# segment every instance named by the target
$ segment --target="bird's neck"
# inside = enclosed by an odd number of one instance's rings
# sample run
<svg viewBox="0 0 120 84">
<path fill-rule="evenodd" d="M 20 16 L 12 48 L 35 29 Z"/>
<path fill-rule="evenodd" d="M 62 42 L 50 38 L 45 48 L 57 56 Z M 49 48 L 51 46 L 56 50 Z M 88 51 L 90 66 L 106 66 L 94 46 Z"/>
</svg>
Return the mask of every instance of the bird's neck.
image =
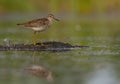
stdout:
<svg viewBox="0 0 120 84">
<path fill-rule="evenodd" d="M 47 19 L 50 21 L 51 24 L 53 20 L 53 18 L 48 17 Z"/>
</svg>

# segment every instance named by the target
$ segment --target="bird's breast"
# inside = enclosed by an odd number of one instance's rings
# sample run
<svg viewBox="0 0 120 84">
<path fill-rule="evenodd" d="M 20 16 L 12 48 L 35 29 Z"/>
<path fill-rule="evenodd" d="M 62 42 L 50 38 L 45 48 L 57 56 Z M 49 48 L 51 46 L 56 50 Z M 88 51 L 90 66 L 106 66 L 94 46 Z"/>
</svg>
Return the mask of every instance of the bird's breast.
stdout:
<svg viewBox="0 0 120 84">
<path fill-rule="evenodd" d="M 33 27 L 32 29 L 35 31 L 42 31 L 46 29 L 45 27 Z"/>
</svg>

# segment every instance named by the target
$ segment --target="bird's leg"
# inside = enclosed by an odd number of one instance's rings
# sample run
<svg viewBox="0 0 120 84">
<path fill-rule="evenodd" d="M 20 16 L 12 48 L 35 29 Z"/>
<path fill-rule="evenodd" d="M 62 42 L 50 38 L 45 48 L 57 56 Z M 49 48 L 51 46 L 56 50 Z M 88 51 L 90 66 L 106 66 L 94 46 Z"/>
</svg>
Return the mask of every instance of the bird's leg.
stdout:
<svg viewBox="0 0 120 84">
<path fill-rule="evenodd" d="M 40 37 L 40 33 L 38 31 L 37 36 L 38 40 Z M 40 41 L 41 46 L 43 46 L 45 45 L 41 42 Z"/>
<path fill-rule="evenodd" d="M 39 33 L 38 31 L 36 35 L 37 41 L 39 40 Z"/>
<path fill-rule="evenodd" d="M 34 31 L 33 36 L 32 35 L 34 45 L 36 45 L 36 31 Z"/>
</svg>

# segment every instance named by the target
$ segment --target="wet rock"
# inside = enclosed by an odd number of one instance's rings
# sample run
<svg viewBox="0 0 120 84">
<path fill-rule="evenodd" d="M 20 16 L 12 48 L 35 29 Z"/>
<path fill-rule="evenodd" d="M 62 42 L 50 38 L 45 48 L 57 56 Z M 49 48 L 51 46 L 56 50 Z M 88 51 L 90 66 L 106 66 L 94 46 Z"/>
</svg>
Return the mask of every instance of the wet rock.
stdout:
<svg viewBox="0 0 120 84">
<path fill-rule="evenodd" d="M 35 44 L 37 45 L 29 44 L 12 44 L 8 46 L 4 45 L 6 46 L 2 45 L 0 45 L 0 51 L 14 50 L 21 51 L 47 51 L 58 52 L 62 52 L 71 50 L 84 48 L 88 48 L 88 46 L 81 46 L 75 45 L 75 46 L 68 43 L 59 42 L 51 41 L 47 41 L 49 42 L 37 43 Z M 42 44 L 44 45 L 41 45 Z"/>
</svg>

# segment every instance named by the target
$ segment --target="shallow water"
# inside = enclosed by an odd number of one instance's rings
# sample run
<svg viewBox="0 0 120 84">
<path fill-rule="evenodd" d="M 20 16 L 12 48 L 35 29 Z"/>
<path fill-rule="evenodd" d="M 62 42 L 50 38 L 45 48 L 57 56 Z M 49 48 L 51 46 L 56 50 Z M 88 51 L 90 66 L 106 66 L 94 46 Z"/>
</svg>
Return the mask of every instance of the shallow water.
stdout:
<svg viewBox="0 0 120 84">
<path fill-rule="evenodd" d="M 58 84 L 73 84 L 77 83 L 82 84 L 119 84 L 120 74 L 119 75 L 120 65 L 120 60 L 119 62 L 120 56 L 120 35 L 119 30 L 120 32 L 120 27 L 118 23 L 101 23 L 97 22 L 97 24 L 94 23 L 84 22 L 77 20 L 75 21 L 77 22 L 66 21 L 62 20 L 65 22 L 58 22 L 60 23 L 55 22 L 51 28 L 44 32 L 41 32 L 39 41 L 54 41 L 67 42 L 73 45 L 82 45 L 89 46 L 89 48 L 85 49 L 80 49 L 71 51 L 63 52 L 40 52 L 18 51 L 0 51 L 0 83 L 5 84 L 19 84 L 23 83 L 28 84 L 33 84 L 33 83 L 37 84 L 42 83 L 46 84 L 49 83 L 47 80 L 41 77 L 37 77 L 32 75 L 25 70 L 26 67 L 30 67 L 34 65 L 42 66 L 49 70 L 52 74 L 54 79 L 53 83 Z M 5 40 L 10 40 L 11 43 L 32 43 L 32 31 L 21 27 L 17 27 L 15 24 L 23 21 L 24 17 L 21 19 L 14 19 L 17 21 L 4 21 L 3 23 L 1 19 L 0 24 L 1 24 L 0 29 L 0 42 L 3 46 L 4 45 L 6 44 Z"/>
</svg>

